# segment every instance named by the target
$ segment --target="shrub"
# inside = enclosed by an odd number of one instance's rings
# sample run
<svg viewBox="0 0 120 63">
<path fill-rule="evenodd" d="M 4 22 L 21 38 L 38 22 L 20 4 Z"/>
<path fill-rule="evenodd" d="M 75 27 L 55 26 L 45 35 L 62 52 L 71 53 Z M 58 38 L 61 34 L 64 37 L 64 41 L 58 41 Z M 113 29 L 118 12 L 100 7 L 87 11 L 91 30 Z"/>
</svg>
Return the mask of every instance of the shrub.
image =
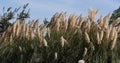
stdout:
<svg viewBox="0 0 120 63">
<path fill-rule="evenodd" d="M 54 15 L 49 23 L 41 25 L 37 24 L 39 23 L 39 20 L 37 20 L 29 24 L 24 21 L 18 20 L 13 24 L 13 26 L 8 27 L 8 28 L 4 33 L 1 38 L 0 55 L 0 59 L 1 63 L 76 63 L 80 62 L 93 63 L 119 63 L 120 61 L 119 57 L 120 55 L 120 50 L 119 52 L 120 44 L 118 39 L 119 37 L 120 26 L 115 26 L 119 23 L 120 19 L 120 18 L 116 19 L 113 23 L 109 24 L 109 20 L 111 16 L 111 14 L 109 14 L 103 18 L 104 17 L 100 17 L 100 18 L 97 22 L 95 19 L 96 14 L 97 16 L 98 11 L 90 9 L 89 12 L 89 16 L 87 17 L 78 16 L 74 14 L 70 15 L 70 16 L 67 20 L 66 17 L 66 13 L 62 12 L 63 13 L 57 13 Z"/>
</svg>

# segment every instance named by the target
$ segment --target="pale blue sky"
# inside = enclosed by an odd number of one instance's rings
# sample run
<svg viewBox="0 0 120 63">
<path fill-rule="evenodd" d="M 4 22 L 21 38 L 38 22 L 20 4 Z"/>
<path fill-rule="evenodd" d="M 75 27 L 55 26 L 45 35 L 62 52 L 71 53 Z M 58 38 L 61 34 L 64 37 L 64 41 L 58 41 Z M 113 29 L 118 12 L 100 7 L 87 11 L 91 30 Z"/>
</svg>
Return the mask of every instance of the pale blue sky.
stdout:
<svg viewBox="0 0 120 63">
<path fill-rule="evenodd" d="M 66 12 L 67 12 L 67 15 L 74 13 L 78 14 L 79 16 L 81 13 L 85 16 L 89 15 L 88 14 L 88 10 L 89 8 L 98 9 L 99 11 L 99 13 L 98 18 L 99 16 L 99 15 L 103 14 L 104 16 L 108 14 L 108 13 L 113 11 L 119 7 L 120 5 L 120 0 L 0 0 L 0 13 L 3 7 L 4 7 L 8 8 L 6 7 L 11 7 L 16 8 L 20 6 L 22 6 L 26 3 L 29 3 L 29 8 L 30 6 L 31 12 L 30 10 L 31 19 L 35 19 L 40 18 L 41 23 L 42 22 L 44 18 L 48 18 L 49 21 L 51 17 L 57 12 L 63 12 L 61 11 Z"/>
</svg>

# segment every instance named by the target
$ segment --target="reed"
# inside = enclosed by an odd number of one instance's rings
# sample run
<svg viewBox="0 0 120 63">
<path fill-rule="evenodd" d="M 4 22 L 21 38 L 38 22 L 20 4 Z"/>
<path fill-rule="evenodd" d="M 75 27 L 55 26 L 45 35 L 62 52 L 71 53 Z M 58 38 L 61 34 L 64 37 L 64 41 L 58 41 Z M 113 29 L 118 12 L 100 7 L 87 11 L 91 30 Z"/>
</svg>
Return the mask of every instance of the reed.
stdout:
<svg viewBox="0 0 120 63">
<path fill-rule="evenodd" d="M 3 63 L 20 63 L 18 62 L 27 63 L 37 63 L 35 62 L 42 63 L 86 63 L 107 63 L 109 55 L 110 54 L 112 58 L 111 60 L 113 63 L 116 62 L 120 63 L 119 62 L 120 51 L 119 50 L 120 46 L 119 39 L 120 27 L 118 24 L 120 23 L 120 19 L 119 18 L 114 21 L 112 22 L 114 23 L 109 24 L 109 20 L 111 16 L 111 13 L 104 17 L 102 15 L 97 21 L 96 18 L 95 18 L 98 12 L 98 10 L 95 10 L 89 9 L 89 13 L 88 17 L 84 17 L 81 15 L 79 16 L 75 14 L 71 14 L 67 20 L 66 12 L 57 13 L 52 17 L 50 22 L 47 24 L 43 24 L 39 25 L 39 19 L 36 20 L 31 22 L 32 23 L 28 23 L 24 21 L 18 20 L 15 21 L 11 27 L 10 25 L 6 31 L 5 31 L 0 39 L 0 61 Z"/>
</svg>

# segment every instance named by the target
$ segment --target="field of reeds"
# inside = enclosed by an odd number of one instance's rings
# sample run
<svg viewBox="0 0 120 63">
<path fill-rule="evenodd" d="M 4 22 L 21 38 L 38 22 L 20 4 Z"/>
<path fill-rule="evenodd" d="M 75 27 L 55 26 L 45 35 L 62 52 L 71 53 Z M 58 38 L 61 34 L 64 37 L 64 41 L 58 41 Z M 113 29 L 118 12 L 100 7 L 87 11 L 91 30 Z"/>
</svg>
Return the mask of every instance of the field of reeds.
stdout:
<svg viewBox="0 0 120 63">
<path fill-rule="evenodd" d="M 108 15 L 104 17 L 102 16 L 97 20 L 96 21 L 96 16 L 98 12 L 99 11 L 95 10 L 89 9 L 89 13 L 88 17 L 83 17 L 81 14 L 80 16 L 73 14 L 71 14 L 67 20 L 66 16 L 67 18 L 66 13 L 62 12 L 63 13 L 57 13 L 52 17 L 50 22 L 45 24 L 39 25 L 39 20 L 36 20 L 30 23 L 25 22 L 27 21 L 16 20 L 12 26 L 9 26 L 7 30 L 5 31 L 0 39 L 0 63 L 120 63 L 120 38 L 119 34 L 120 30 L 120 24 L 119 26 L 120 20 L 120 18 L 117 19 L 111 23 L 109 23 L 109 20 L 111 16 L 111 14 L 108 14 Z"/>
</svg>

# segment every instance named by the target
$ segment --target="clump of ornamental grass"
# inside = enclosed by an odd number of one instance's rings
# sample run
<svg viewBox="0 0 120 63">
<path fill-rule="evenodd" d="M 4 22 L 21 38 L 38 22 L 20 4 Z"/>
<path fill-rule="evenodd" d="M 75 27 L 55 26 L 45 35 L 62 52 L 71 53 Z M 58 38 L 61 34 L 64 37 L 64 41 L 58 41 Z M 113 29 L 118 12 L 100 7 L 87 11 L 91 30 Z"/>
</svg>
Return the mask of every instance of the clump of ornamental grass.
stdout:
<svg viewBox="0 0 120 63">
<path fill-rule="evenodd" d="M 8 27 L 9 28 L 5 31 L 0 39 L 0 59 L 1 63 L 119 63 L 120 61 L 119 57 L 120 55 L 120 50 L 119 52 L 120 44 L 118 38 L 119 38 L 120 26 L 120 25 L 118 25 L 120 22 L 120 18 L 119 18 L 112 22 L 114 23 L 109 24 L 109 20 L 111 16 L 110 12 L 107 16 L 103 17 L 101 16 L 97 21 L 96 18 L 95 18 L 98 12 L 98 10 L 95 10 L 89 9 L 89 13 L 88 17 L 83 17 L 82 15 L 78 16 L 75 14 L 70 15 L 68 19 L 66 17 L 66 13 L 62 12 L 63 13 L 56 13 L 51 19 L 50 23 L 39 25 L 39 20 L 34 21 L 30 23 L 29 24 L 24 21 L 20 21 L 20 20 L 15 21 L 13 25 Z"/>
</svg>

